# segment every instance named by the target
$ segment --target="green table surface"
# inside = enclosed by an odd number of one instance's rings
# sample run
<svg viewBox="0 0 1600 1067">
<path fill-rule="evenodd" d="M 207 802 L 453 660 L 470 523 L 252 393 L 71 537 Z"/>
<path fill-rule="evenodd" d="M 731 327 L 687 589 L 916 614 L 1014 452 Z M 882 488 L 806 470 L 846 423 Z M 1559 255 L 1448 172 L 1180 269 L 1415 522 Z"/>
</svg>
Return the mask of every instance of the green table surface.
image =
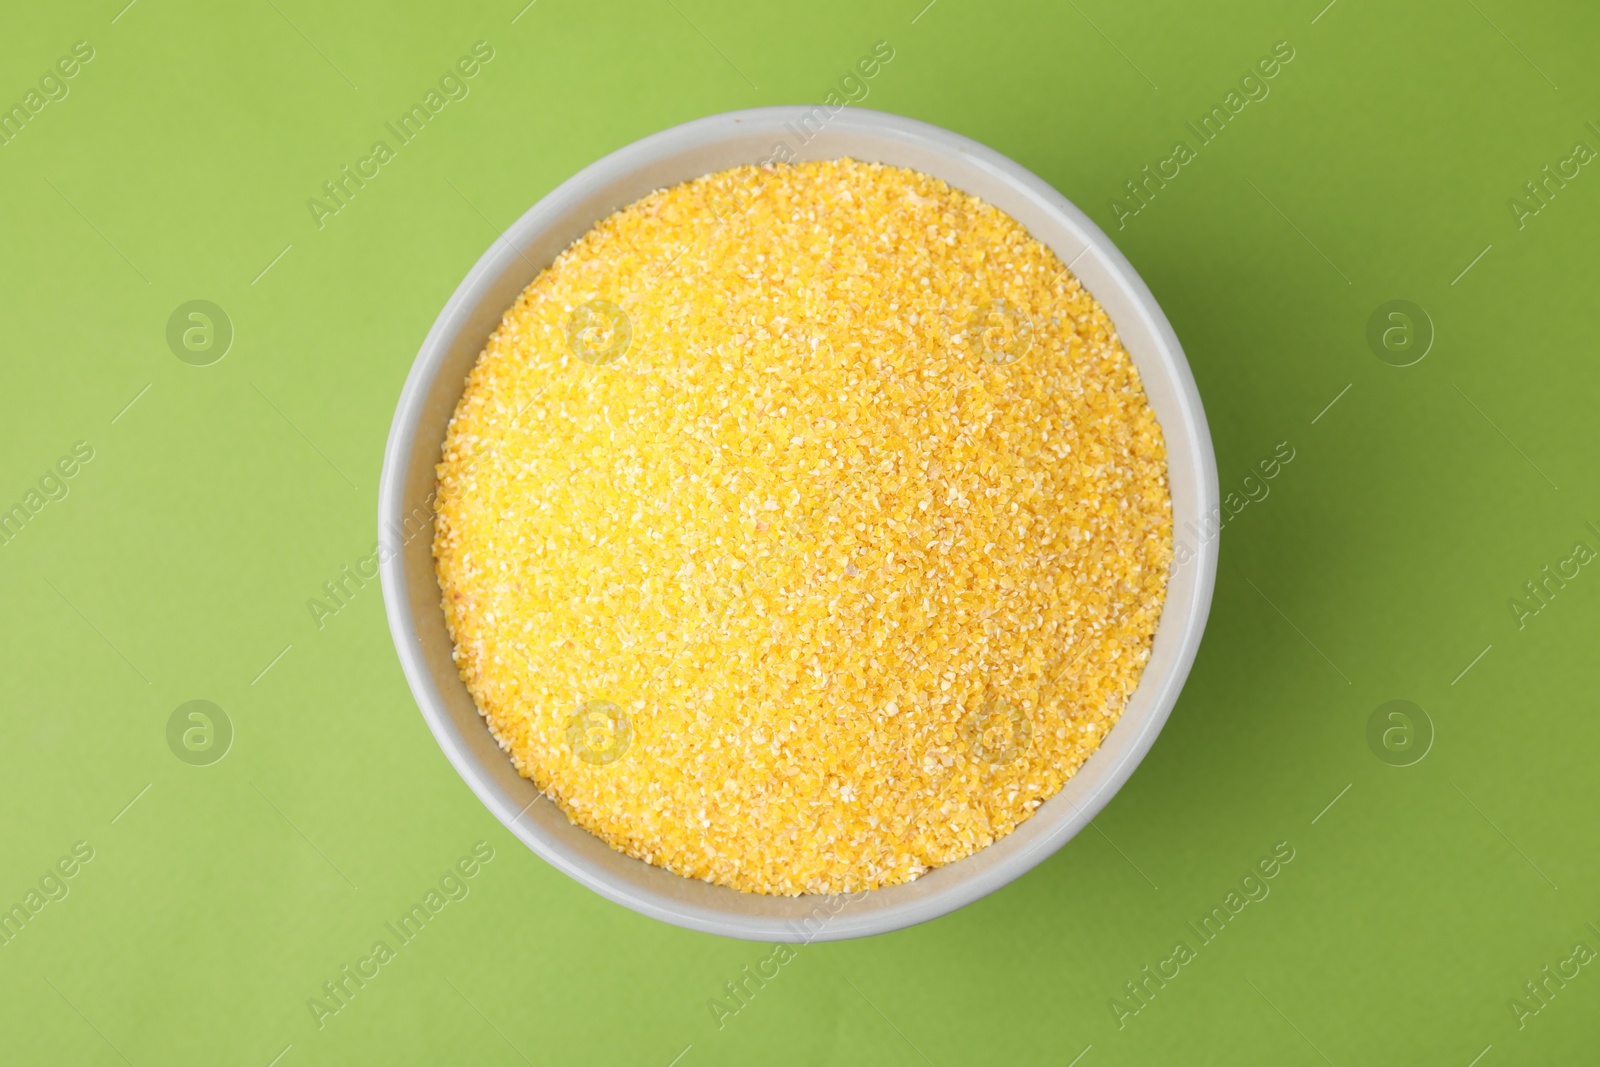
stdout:
<svg viewBox="0 0 1600 1067">
<path fill-rule="evenodd" d="M 294 0 L 99 0 L 10 7 L 0 37 L 0 106 L 18 105 L 0 145 L 0 297 L 7 329 L 0 406 L 0 509 L 23 508 L 0 546 L 6 713 L 0 723 L 0 907 L 23 909 L 0 937 L 0 1060 L 8 1064 L 1058 1064 L 1566 1064 L 1595 1061 L 1600 1001 L 1594 633 L 1600 618 L 1595 331 L 1600 12 L 1575 2 L 983 3 L 959 0 L 744 5 L 718 0 L 336 5 Z M 1188 685 L 1155 749 L 1091 828 L 1017 883 L 943 920 L 865 941 L 800 946 L 762 986 L 746 980 L 775 950 L 675 929 L 604 901 L 534 857 L 475 800 L 428 734 L 397 665 L 375 581 L 320 620 L 307 604 L 372 550 L 381 451 L 402 380 L 439 307 L 500 229 L 583 165 L 650 132 L 724 109 L 824 100 L 880 41 L 894 50 L 858 100 L 982 140 L 1043 176 L 1108 230 L 1159 298 L 1185 347 L 1211 419 L 1223 492 L 1234 492 L 1209 627 Z M 479 43 L 491 54 L 408 144 L 385 131 Z M 482 861 L 408 943 L 388 930 L 476 848 Z M 307 206 L 381 139 L 395 152 L 334 214 Z M 223 310 L 198 332 L 169 345 L 169 319 L 196 299 Z M 394 953 L 362 986 L 346 976 L 383 939 Z M 1268 482 L 1250 473 L 1285 446 L 1295 457 Z M 210 737 L 184 704 L 215 704 Z"/>
</svg>

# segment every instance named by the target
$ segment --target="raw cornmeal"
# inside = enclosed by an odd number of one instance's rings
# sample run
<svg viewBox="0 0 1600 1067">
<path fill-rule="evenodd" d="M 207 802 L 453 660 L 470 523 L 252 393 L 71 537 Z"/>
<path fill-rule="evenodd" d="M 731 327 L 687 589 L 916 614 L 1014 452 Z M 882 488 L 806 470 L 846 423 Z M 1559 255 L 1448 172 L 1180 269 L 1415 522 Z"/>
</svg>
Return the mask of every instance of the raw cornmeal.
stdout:
<svg viewBox="0 0 1600 1067">
<path fill-rule="evenodd" d="M 1164 443 L 1134 367 L 1103 310 L 1055 256 L 1002 211 L 915 171 L 846 161 L 732 169 L 651 194 L 599 223 L 536 278 L 506 315 L 468 378 L 440 463 L 435 555 L 458 669 L 514 765 L 582 825 L 622 852 L 694 878 L 770 894 L 845 892 L 897 883 L 971 854 L 1013 830 L 1079 768 L 1110 730 L 1143 671 L 1162 607 L 1173 546 Z"/>
</svg>

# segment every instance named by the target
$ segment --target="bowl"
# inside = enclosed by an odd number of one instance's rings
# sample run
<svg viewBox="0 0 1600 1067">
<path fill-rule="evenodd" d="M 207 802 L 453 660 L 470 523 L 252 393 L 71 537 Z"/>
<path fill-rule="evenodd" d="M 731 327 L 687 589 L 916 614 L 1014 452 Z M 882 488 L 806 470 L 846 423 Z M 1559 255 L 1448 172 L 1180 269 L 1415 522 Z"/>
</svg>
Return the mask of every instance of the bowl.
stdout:
<svg viewBox="0 0 1600 1067">
<path fill-rule="evenodd" d="M 1218 545 L 1206 522 L 1216 514 L 1219 494 L 1213 450 L 1200 398 L 1176 335 L 1148 288 L 1106 235 L 1080 210 L 1024 167 L 974 141 L 928 124 L 875 111 L 818 107 L 768 107 L 710 116 L 646 137 L 588 166 L 531 207 L 482 255 L 445 305 L 424 341 L 403 387 L 387 442 L 379 491 L 381 580 L 389 625 L 406 678 L 427 724 L 456 770 L 495 817 L 540 857 L 600 895 L 648 916 L 704 932 L 754 940 L 792 943 L 866 936 L 905 927 L 949 913 L 1020 877 L 1060 848 L 1089 823 L 1131 775 L 1165 723 L 1193 662 L 1210 606 Z M 1139 684 L 1106 740 L 1062 789 L 1010 834 L 963 860 L 933 869 L 914 881 L 837 897 L 760 895 L 687 878 L 615 851 L 568 817 L 516 770 L 487 727 L 453 662 L 432 555 L 432 502 L 442 442 L 472 365 L 516 296 L 564 249 L 601 219 L 654 190 L 742 164 L 846 157 L 922 170 L 1009 213 L 1068 265 L 1109 314 L 1136 366 L 1166 440 L 1176 561 L 1152 651 Z"/>
</svg>

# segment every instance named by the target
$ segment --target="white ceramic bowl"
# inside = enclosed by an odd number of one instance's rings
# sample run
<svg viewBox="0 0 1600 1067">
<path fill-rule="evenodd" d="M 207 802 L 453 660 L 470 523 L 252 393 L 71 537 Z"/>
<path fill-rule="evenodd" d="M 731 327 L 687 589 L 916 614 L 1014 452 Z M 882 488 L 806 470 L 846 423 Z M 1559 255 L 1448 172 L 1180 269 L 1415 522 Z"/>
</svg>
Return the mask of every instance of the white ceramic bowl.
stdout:
<svg viewBox="0 0 1600 1067">
<path fill-rule="evenodd" d="M 423 715 L 449 760 L 490 811 L 541 857 L 595 892 L 648 916 L 710 933 L 774 942 L 844 939 L 897 929 L 951 912 L 1019 877 L 1064 845 L 1101 810 L 1149 750 L 1174 704 L 1197 651 L 1209 608 L 1216 569 L 1217 540 L 1190 536 L 1219 505 L 1214 456 L 1202 404 L 1178 340 L 1150 291 L 1105 234 L 1081 211 L 1025 168 L 974 141 L 920 122 L 850 106 L 830 116 L 823 108 L 775 107 L 711 116 L 648 137 L 593 163 L 538 202 L 484 253 L 440 312 L 405 382 L 388 439 L 379 494 L 380 539 L 392 550 L 381 567 L 387 615 L 402 666 Z M 1106 740 L 1065 787 L 1011 834 L 973 856 L 929 872 L 915 881 L 840 898 L 782 897 L 745 893 L 677 875 L 617 852 L 568 818 L 517 771 L 492 737 L 453 663 L 431 551 L 431 496 L 447 426 L 464 388 L 464 379 L 509 305 L 556 255 L 609 213 L 659 188 L 738 165 L 773 161 L 853 158 L 899 165 L 933 175 L 1006 211 L 1068 264 L 1111 316 L 1139 371 L 1166 440 L 1175 535 L 1197 553 L 1173 573 L 1153 650 L 1139 686 Z"/>
</svg>

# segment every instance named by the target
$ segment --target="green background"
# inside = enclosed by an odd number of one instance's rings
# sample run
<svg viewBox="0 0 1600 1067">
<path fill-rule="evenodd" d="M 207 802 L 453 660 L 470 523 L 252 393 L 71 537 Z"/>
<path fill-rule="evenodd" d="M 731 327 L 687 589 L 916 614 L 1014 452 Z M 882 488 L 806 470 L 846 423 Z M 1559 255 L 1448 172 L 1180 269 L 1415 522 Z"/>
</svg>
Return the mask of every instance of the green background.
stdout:
<svg viewBox="0 0 1600 1067">
<path fill-rule="evenodd" d="M 78 39 L 94 57 L 0 154 L 0 298 L 8 331 L 0 405 L 0 508 L 18 503 L 78 440 L 95 455 L 0 553 L 6 713 L 0 726 L 0 906 L 19 902 L 78 840 L 95 855 L 0 954 L 0 1061 L 8 1063 L 357 1063 L 711 1064 L 1568 1063 L 1594 1059 L 1600 1024 L 1600 967 L 1586 966 L 1520 1026 L 1508 1001 L 1582 940 L 1600 950 L 1594 708 L 1600 579 L 1586 566 L 1521 627 L 1507 602 L 1596 533 L 1594 286 L 1600 179 L 1587 166 L 1520 229 L 1506 202 L 1600 123 L 1599 12 L 1574 2 L 993 3 L 959 0 L 748 5 L 712 0 L 363 5 L 103 1 L 9 8 L 0 38 L 0 103 L 17 102 Z M 305 602 L 372 548 L 381 450 L 402 381 L 435 313 L 499 228 L 598 156 L 667 126 L 725 109 L 819 100 L 881 39 L 896 49 L 863 102 L 971 135 L 1029 167 L 1098 219 L 1143 274 L 1183 341 L 1208 409 L 1225 493 L 1285 441 L 1296 457 L 1225 530 L 1212 619 L 1190 681 L 1158 744 L 1091 830 L 1018 882 L 945 919 L 863 942 L 809 945 L 720 1030 L 706 1002 L 772 949 L 663 926 L 589 894 L 521 847 L 472 797 L 427 733 L 396 664 L 375 582 L 318 629 Z M 427 129 L 319 231 L 305 204 L 481 38 L 496 56 Z M 306 1003 L 480 840 L 496 851 L 471 886 L 319 1031 Z M 1281 40 L 1294 60 L 1121 231 L 1109 202 Z M 1107 1003 L 1284 840 L 1296 856 L 1220 936 L 1120 1029 Z M 167 348 L 168 315 L 195 298 L 224 307 L 237 335 L 220 363 L 191 367 Z M 1421 363 L 1391 367 L 1367 346 L 1368 317 L 1394 298 L 1424 307 L 1437 336 Z M 192 767 L 168 750 L 168 717 L 195 698 L 221 705 L 236 734 L 221 762 Z M 1436 735 L 1422 761 L 1394 767 L 1367 744 L 1368 718 L 1394 698 L 1420 705 Z"/>
</svg>

